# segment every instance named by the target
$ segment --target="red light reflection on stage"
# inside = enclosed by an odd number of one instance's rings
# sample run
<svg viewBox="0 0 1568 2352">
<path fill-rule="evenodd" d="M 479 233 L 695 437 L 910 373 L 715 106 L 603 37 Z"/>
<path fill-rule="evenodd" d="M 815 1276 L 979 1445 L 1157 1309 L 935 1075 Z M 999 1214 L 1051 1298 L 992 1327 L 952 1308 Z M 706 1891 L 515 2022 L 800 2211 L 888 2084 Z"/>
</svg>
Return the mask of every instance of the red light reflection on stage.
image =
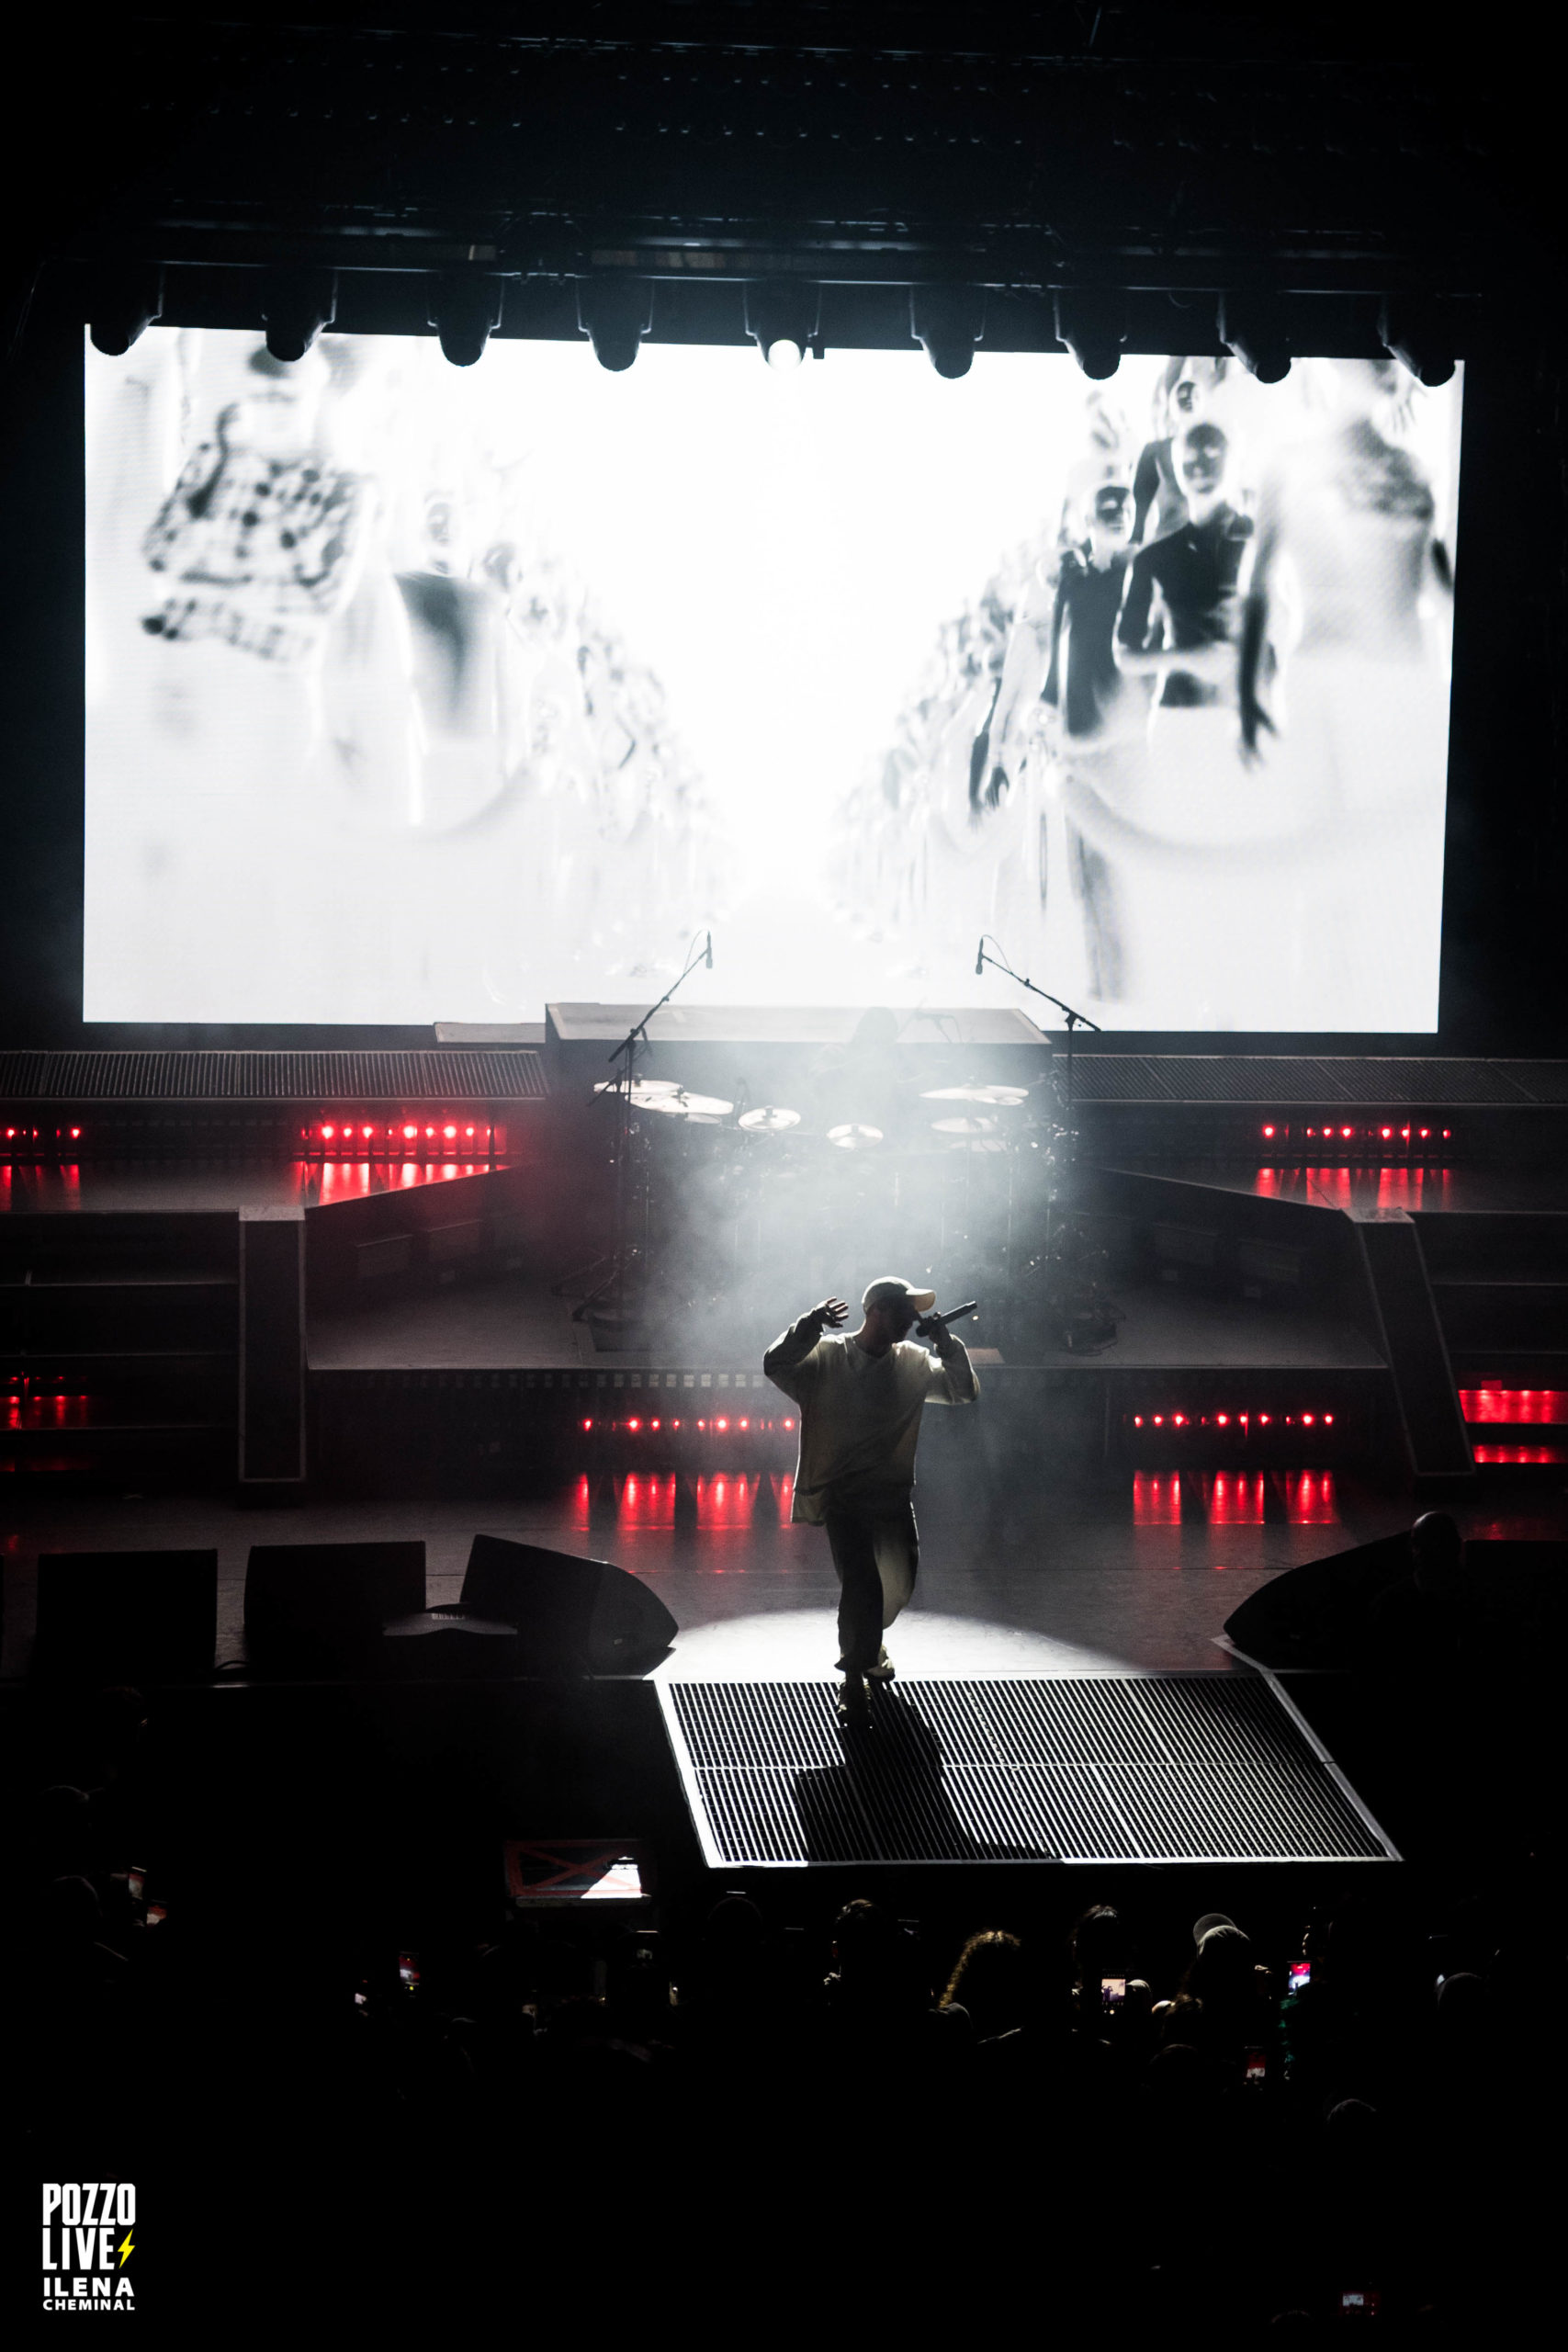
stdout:
<svg viewBox="0 0 1568 2352">
<path fill-rule="evenodd" d="M 696 1478 L 696 1523 L 699 1531 L 733 1532 L 751 1527 L 760 1480 L 756 1475 L 723 1473 Z"/>
<path fill-rule="evenodd" d="M 587 1474 L 580 1476 L 571 1492 L 570 1510 L 570 1525 L 573 1532 L 588 1533 L 591 1526 L 592 1495 L 591 1482 Z"/>
<path fill-rule="evenodd" d="M 795 1484 L 793 1475 L 772 1476 L 770 1482 L 777 1504 L 778 1522 L 782 1527 L 792 1524 L 792 1517 Z"/>
<path fill-rule="evenodd" d="M 1333 1525 L 1338 1523 L 1335 1481 L 1333 1472 L 1316 1470 L 1282 1473 L 1287 1518 L 1292 1525 Z"/>
<path fill-rule="evenodd" d="M 1355 1195 L 1355 1179 L 1352 1171 L 1347 1168 L 1312 1167 L 1304 1171 L 1314 1192 L 1327 1198 L 1335 1206 L 1347 1211 L 1352 1206 Z"/>
<path fill-rule="evenodd" d="M 1442 1168 L 1414 1167 L 1402 1169 L 1387 1169 L 1379 1172 L 1378 1205 L 1387 1207 L 1402 1207 L 1414 1210 L 1439 1208 L 1445 1205 L 1450 1183 L 1449 1170 Z"/>
<path fill-rule="evenodd" d="M 1297 1169 L 1258 1168 L 1254 1175 L 1254 1190 L 1259 1197 L 1297 1198 L 1312 1194 L 1347 1212 L 1355 1204 L 1414 1210 L 1446 1207 L 1450 1187 L 1450 1170 L 1441 1166 L 1348 1167 L 1311 1165 Z"/>
<path fill-rule="evenodd" d="M 6 1396 L 4 1409 L 4 1426 L 10 1430 L 36 1430 L 43 1428 L 86 1427 L 91 1419 L 91 1397 L 85 1394 L 51 1394 L 37 1396 L 26 1394 L 27 1383 Z"/>
<path fill-rule="evenodd" d="M 1264 1522 L 1267 1483 L 1265 1474 L 1220 1471 L 1202 1478 L 1202 1493 L 1205 1515 L 1210 1524 L 1217 1526 L 1258 1525 Z"/>
<path fill-rule="evenodd" d="M 671 1527 L 675 1520 L 676 1485 L 675 1475 L 628 1475 L 621 1484 L 617 1499 L 617 1519 L 628 1531 Z"/>
<path fill-rule="evenodd" d="M 348 1198 L 368 1194 L 372 1189 L 371 1177 L 372 1164 L 367 1160 L 344 1162 L 324 1161 L 320 1168 L 320 1198 L 323 1204 Z"/>
<path fill-rule="evenodd" d="M 1568 1450 L 1560 1445 L 1543 1444 L 1526 1444 L 1517 1445 L 1483 1443 L 1472 1446 L 1473 1458 L 1477 1464 L 1562 1464 L 1568 1461 Z"/>
<path fill-rule="evenodd" d="M 1334 1473 L 1319 1470 L 1307 1471 L 1186 1474 L 1190 1516 L 1219 1528 L 1264 1524 L 1271 1487 L 1284 1503 L 1283 1516 L 1290 1524 L 1316 1526 L 1338 1524 Z M 1182 1473 L 1134 1472 L 1133 1485 L 1133 1518 L 1134 1528 L 1180 1525 L 1183 1514 Z"/>
<path fill-rule="evenodd" d="M 345 1158 L 338 1160 L 296 1162 L 297 1184 L 301 1195 L 307 1197 L 319 1184 L 319 1198 L 322 1204 L 487 1172 L 482 1164 L 406 1160 L 400 1162 Z"/>
<path fill-rule="evenodd" d="M 1472 1424 L 1568 1426 L 1568 1390 L 1544 1388 L 1529 1389 L 1486 1386 L 1458 1391 L 1463 1418 Z"/>
<path fill-rule="evenodd" d="M 1181 1517 L 1181 1482 L 1179 1474 L 1136 1472 L 1134 1477 L 1134 1526 L 1179 1525 Z"/>
</svg>

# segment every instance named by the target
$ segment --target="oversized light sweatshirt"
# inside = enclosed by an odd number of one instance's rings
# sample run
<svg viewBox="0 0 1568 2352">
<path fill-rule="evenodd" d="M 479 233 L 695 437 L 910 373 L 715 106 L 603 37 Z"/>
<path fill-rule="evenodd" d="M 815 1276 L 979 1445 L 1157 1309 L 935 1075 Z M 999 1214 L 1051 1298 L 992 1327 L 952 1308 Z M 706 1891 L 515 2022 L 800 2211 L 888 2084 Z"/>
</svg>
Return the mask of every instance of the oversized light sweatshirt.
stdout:
<svg viewBox="0 0 1568 2352">
<path fill-rule="evenodd" d="M 947 1355 L 940 1360 L 916 1342 L 898 1342 L 879 1358 L 867 1354 L 851 1337 L 821 1333 L 808 1316 L 786 1329 L 763 1356 L 763 1373 L 800 1408 L 799 1451 L 791 1518 L 795 1521 L 819 1525 L 835 1508 L 876 1514 L 902 1510 L 913 1487 L 920 1415 L 927 1401 L 954 1406 L 974 1401 L 979 1387 L 964 1347 L 950 1335 Z"/>
</svg>

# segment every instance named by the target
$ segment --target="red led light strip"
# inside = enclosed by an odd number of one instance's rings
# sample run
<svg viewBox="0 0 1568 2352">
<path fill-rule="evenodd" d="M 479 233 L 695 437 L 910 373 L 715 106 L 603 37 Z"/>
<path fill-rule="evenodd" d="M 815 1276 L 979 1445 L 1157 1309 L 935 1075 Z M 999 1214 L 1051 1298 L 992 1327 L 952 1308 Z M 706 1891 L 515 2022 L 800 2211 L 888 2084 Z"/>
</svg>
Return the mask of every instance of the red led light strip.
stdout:
<svg viewBox="0 0 1568 2352">
<path fill-rule="evenodd" d="M 1451 1127 L 1403 1123 L 1394 1115 L 1365 1124 L 1316 1124 L 1301 1126 L 1279 1118 L 1261 1123 L 1258 1131 L 1262 1143 L 1301 1147 L 1309 1142 L 1320 1150 L 1325 1147 L 1337 1149 L 1342 1158 L 1345 1147 L 1383 1148 L 1400 1158 L 1403 1146 L 1411 1157 L 1418 1157 L 1453 1139 Z"/>
<path fill-rule="evenodd" d="M 700 1432 L 794 1432 L 797 1425 L 794 1418 L 776 1419 L 748 1416 L 739 1417 L 701 1418 L 693 1424 L 688 1418 L 686 1427 L 694 1426 Z M 619 1419 L 590 1417 L 581 1419 L 579 1428 L 584 1435 L 592 1432 L 644 1434 L 660 1431 L 663 1427 L 678 1431 L 682 1426 L 682 1419 L 670 1419 L 667 1423 L 660 1418 Z"/>
<path fill-rule="evenodd" d="M 1136 1413 L 1131 1417 L 1134 1428 L 1156 1428 L 1236 1427 L 1246 1431 L 1255 1425 L 1259 1428 L 1275 1426 L 1310 1428 L 1334 1426 L 1335 1414 L 1325 1411 L 1275 1414 L 1247 1411 L 1223 1411 L 1193 1415 L 1180 1412 Z"/>
<path fill-rule="evenodd" d="M 473 1141 L 489 1130 L 484 1122 L 459 1123 L 446 1115 L 433 1123 L 404 1121 L 389 1124 L 384 1129 L 378 1125 L 344 1119 L 320 1123 L 316 1127 L 301 1129 L 301 1140 L 350 1147 L 358 1144 L 371 1145 L 381 1139 L 393 1143 L 440 1142 Z"/>
</svg>

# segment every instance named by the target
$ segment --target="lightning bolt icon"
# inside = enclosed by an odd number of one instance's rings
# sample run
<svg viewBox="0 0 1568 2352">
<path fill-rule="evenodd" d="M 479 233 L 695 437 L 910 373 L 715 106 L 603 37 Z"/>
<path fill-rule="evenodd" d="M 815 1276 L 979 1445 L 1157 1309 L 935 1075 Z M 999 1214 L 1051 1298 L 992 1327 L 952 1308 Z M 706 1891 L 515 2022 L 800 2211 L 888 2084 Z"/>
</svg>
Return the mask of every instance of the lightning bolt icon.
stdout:
<svg viewBox="0 0 1568 2352">
<path fill-rule="evenodd" d="M 121 2267 L 133 2250 L 133 2245 L 131 2237 L 129 2232 L 118 2249 Z"/>
</svg>

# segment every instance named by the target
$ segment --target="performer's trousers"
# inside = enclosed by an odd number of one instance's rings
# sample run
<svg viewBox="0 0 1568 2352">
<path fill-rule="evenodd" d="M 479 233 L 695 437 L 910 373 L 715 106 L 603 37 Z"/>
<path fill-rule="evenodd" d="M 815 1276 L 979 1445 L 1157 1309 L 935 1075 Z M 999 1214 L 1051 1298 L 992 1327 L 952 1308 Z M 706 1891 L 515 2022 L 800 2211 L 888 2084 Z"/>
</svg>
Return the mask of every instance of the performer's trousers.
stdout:
<svg viewBox="0 0 1568 2352">
<path fill-rule="evenodd" d="M 829 1510 L 824 1521 L 840 1591 L 838 1624 L 841 1661 L 848 1671 L 863 1673 L 878 1662 L 883 1634 L 910 1600 L 918 1569 L 919 1536 L 911 1501 L 893 1510 Z"/>
</svg>

